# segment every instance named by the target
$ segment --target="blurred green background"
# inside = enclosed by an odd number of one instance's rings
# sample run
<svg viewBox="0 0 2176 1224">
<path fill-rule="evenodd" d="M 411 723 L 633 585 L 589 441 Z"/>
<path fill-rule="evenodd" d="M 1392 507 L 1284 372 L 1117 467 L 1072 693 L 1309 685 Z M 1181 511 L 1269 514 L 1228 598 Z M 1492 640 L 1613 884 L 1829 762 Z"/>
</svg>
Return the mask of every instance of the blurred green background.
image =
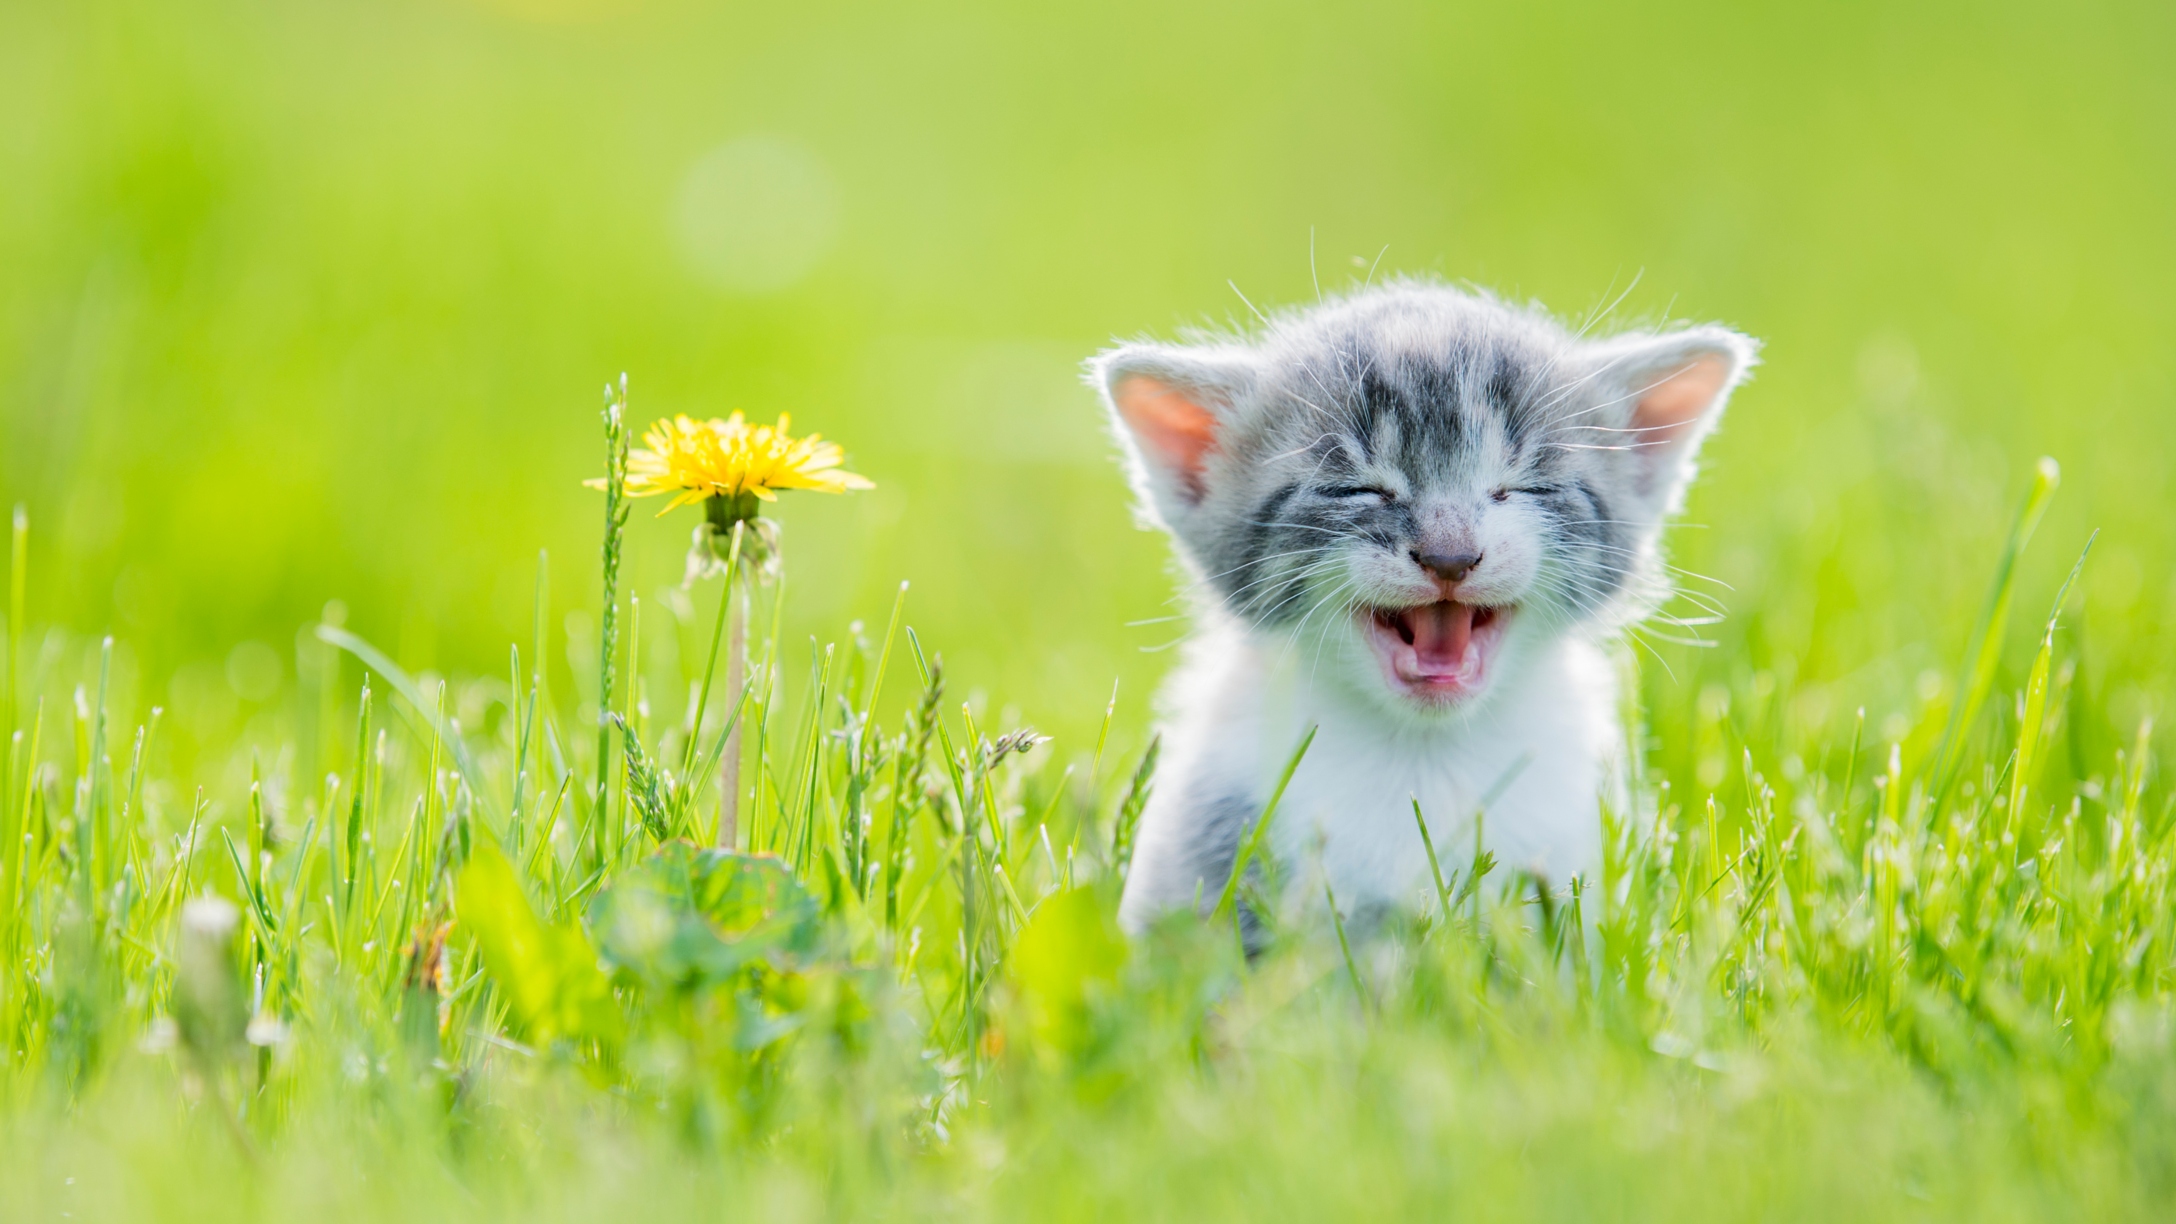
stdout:
<svg viewBox="0 0 2176 1224">
<path fill-rule="evenodd" d="M 338 599 L 351 626 L 420 668 L 504 671 L 506 642 L 528 637 L 538 549 L 550 551 L 554 624 L 595 605 L 599 387 L 628 370 L 638 415 L 784 412 L 844 443 L 876 493 L 786 502 L 795 626 L 834 636 L 855 616 L 880 624 L 898 580 L 915 581 L 908 613 L 957 680 L 1076 736 L 1093 727 L 1116 675 L 1135 713 L 1171 657 L 1170 584 L 1162 542 L 1135 530 L 1078 361 L 1114 336 L 1225 322 L 1378 272 L 1463 278 L 1579 316 L 1625 295 L 1611 320 L 1721 319 L 1766 339 L 1766 366 L 1734 405 L 1675 547 L 1679 562 L 1728 584 L 1720 652 L 1660 645 L 1659 702 L 1759 672 L 1777 676 L 1808 729 L 1929 699 L 1955 656 L 2032 459 L 2052 453 L 2068 477 L 2027 571 L 2027 622 L 2093 527 L 2104 528 L 2077 627 L 2088 686 L 2117 722 L 2149 712 L 2170 671 L 2172 339 L 2176 339 L 2176 6 L 2153 4 L 732 4 L 653 0 L 12 1 L 0 6 L 0 500 L 27 503 L 35 525 L 32 621 L 121 636 L 130 682 L 204 739 L 274 698 L 294 672 L 294 632 Z M 636 513 L 633 585 L 668 611 L 690 519 Z"/>
</svg>

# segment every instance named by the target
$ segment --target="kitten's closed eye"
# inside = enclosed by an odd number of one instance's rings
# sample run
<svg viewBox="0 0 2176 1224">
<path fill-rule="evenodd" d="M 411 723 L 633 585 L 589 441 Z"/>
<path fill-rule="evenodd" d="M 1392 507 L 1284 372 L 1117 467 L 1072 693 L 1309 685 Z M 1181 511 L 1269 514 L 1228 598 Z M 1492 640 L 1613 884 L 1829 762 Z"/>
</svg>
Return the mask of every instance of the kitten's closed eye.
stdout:
<svg viewBox="0 0 2176 1224">
<path fill-rule="evenodd" d="M 1526 485 L 1524 486 L 1498 488 L 1490 494 L 1491 500 L 1499 503 L 1506 502 L 1512 494 L 1517 494 L 1539 497 L 1548 496 L 1559 491 L 1558 486 L 1548 485 Z"/>
<path fill-rule="evenodd" d="M 1390 490 L 1377 486 L 1354 485 L 1327 486 L 1319 490 L 1319 494 L 1327 499 L 1340 500 L 1370 498 L 1385 502 L 1395 499 L 1394 495 Z"/>
</svg>

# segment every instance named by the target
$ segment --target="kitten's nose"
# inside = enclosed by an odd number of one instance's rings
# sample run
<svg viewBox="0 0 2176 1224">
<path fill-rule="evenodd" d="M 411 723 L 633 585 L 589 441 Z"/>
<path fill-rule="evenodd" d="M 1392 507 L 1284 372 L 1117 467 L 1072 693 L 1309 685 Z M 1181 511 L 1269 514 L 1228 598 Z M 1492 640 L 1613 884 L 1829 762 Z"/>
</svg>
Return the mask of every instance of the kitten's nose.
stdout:
<svg viewBox="0 0 2176 1224">
<path fill-rule="evenodd" d="M 1454 554 L 1425 554 L 1415 550 L 1412 554 L 1414 561 L 1424 569 L 1446 582 L 1459 582 L 1483 560 L 1480 552 L 1465 552 Z"/>
</svg>

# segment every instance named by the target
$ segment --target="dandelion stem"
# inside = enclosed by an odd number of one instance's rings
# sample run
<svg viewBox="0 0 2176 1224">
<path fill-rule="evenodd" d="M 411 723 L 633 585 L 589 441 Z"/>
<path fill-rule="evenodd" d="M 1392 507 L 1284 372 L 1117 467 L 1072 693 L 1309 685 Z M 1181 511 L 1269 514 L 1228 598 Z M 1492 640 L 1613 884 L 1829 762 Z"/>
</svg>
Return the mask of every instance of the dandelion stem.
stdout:
<svg viewBox="0 0 2176 1224">
<path fill-rule="evenodd" d="M 693 770 L 722 642 L 731 637 L 728 661 L 727 690 L 737 693 L 741 684 L 739 664 L 744 646 L 744 626 L 737 596 L 739 563 L 748 521 L 736 520 L 733 525 L 718 614 L 692 724 L 684 750 L 680 774 L 693 788 Z M 729 731 L 725 765 L 720 778 L 725 778 L 717 832 L 717 844 L 730 848 L 735 814 L 731 809 L 737 785 L 738 723 Z"/>
<path fill-rule="evenodd" d="M 720 806 L 716 841 L 720 847 L 730 850 L 737 845 L 737 823 L 742 755 L 742 720 L 739 715 L 745 703 L 747 600 L 738 583 L 729 578 L 724 597 L 730 607 L 728 636 L 726 681 L 728 692 L 739 695 L 733 723 L 728 732 L 720 763 Z"/>
</svg>

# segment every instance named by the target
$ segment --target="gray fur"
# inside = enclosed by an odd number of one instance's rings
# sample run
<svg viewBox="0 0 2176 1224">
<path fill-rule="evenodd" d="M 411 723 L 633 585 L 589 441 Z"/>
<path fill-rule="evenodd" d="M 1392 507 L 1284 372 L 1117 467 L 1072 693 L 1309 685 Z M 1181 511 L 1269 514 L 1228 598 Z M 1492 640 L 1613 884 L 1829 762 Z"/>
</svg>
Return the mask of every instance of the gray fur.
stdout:
<svg viewBox="0 0 2176 1224">
<path fill-rule="evenodd" d="M 1197 817 L 1179 851 L 1190 877 L 1201 882 L 1202 892 L 1201 905 L 1205 910 L 1213 907 L 1230 877 L 1241 840 L 1259 817 L 1261 805 L 1245 795 L 1211 793 L 1197 795 L 1192 805 Z M 1235 916 L 1240 926 L 1243 944 L 1250 953 L 1258 951 L 1262 922 L 1244 896 L 1235 902 Z M 1249 887 L 1259 886 L 1263 878 L 1262 864 L 1255 861 L 1246 876 Z"/>
<path fill-rule="evenodd" d="M 1247 796 L 1211 793 L 1194 796 L 1193 806 L 1200 815 L 1181 851 L 1194 876 L 1220 892 L 1229 876 L 1237 853 L 1239 842 L 1259 814 L 1259 806 Z"/>
<path fill-rule="evenodd" d="M 1628 428 L 1632 402 L 1660 372 L 1690 356 L 1713 353 L 1730 362 L 1730 385 L 1743 379 L 1757 348 L 1747 337 L 1713 326 L 1586 341 L 1543 312 L 1435 284 L 1405 281 L 1284 314 L 1247 340 L 1219 337 L 1185 347 L 1137 341 L 1095 357 L 1091 377 L 1108 402 L 1121 379 L 1143 374 L 1187 389 L 1218 413 L 1220 430 L 1197 495 L 1161 468 L 1120 419 L 1117 427 L 1146 516 L 1174 534 L 1186 562 L 1228 611 L 1260 629 L 1295 629 L 1336 592 L 1329 560 L 1338 549 L 1378 549 L 1402 558 L 1424 539 L 1430 506 L 1494 495 L 1529 499 L 1546 525 L 1547 612 L 1558 626 L 1629 621 L 1649 609 L 1664 587 L 1654 545 L 1664 515 L 1675 509 L 1712 416 L 1674 446 L 1650 442 Z M 1379 484 L 1391 487 L 1388 502 L 1350 492 Z"/>
</svg>

